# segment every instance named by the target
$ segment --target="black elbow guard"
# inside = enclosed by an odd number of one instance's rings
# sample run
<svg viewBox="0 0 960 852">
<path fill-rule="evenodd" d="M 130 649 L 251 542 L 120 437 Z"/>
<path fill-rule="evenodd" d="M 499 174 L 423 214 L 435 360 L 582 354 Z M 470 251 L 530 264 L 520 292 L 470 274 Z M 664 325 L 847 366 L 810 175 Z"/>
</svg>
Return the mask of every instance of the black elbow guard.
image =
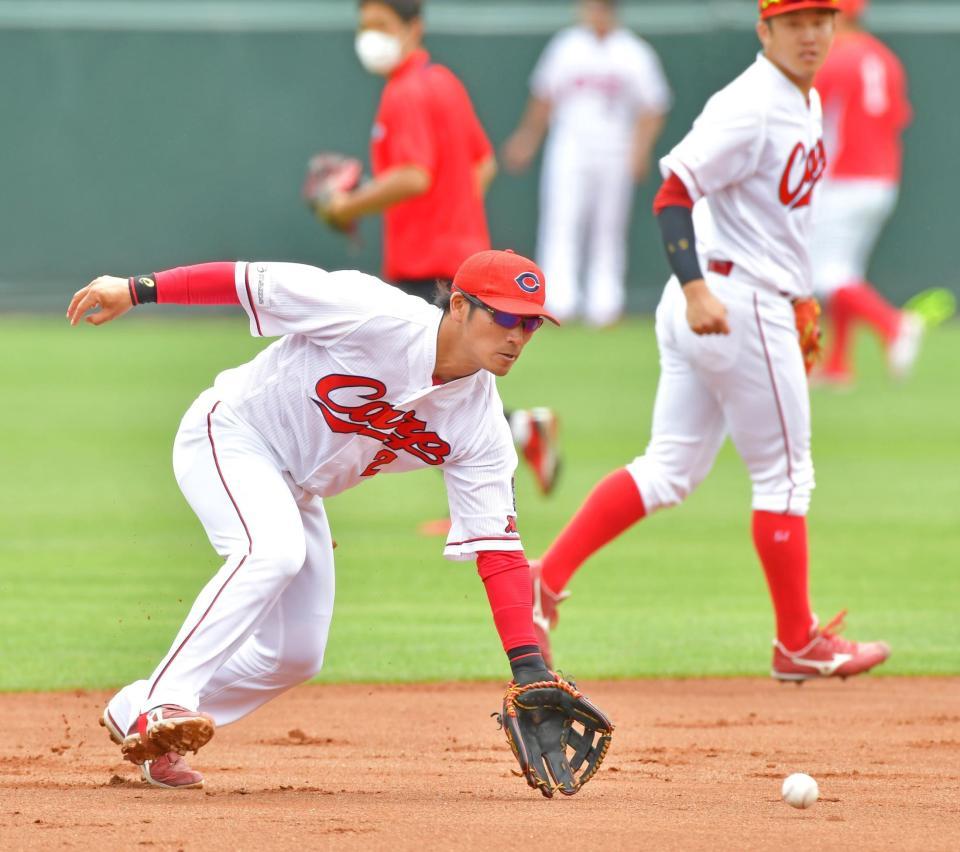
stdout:
<svg viewBox="0 0 960 852">
<path fill-rule="evenodd" d="M 691 209 L 681 206 L 668 206 L 663 208 L 657 217 L 669 265 L 679 281 L 681 285 L 703 277 L 697 256 L 694 228 Z"/>
</svg>

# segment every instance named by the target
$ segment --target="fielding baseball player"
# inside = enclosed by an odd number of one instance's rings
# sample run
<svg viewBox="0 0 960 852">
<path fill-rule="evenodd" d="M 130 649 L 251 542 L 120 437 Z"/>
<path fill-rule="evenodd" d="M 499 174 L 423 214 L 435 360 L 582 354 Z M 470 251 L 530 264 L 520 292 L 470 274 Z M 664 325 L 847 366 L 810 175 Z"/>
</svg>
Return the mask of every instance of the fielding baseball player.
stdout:
<svg viewBox="0 0 960 852">
<path fill-rule="evenodd" d="M 550 125 L 541 174 L 538 258 L 550 280 L 550 309 L 563 320 L 581 314 L 587 323 L 601 327 L 616 322 L 624 312 L 627 232 L 635 182 L 643 181 L 648 174 L 652 149 L 661 131 L 672 96 L 656 54 L 646 42 L 618 24 L 615 0 L 586 0 L 580 3 L 581 24 L 555 34 L 545 49 L 530 78 L 531 96 L 520 125 L 502 149 L 506 166 L 516 172 L 528 167 Z"/>
<path fill-rule="evenodd" d="M 333 545 L 322 500 L 379 475 L 435 466 L 443 470 L 453 524 L 443 554 L 454 561 L 475 559 L 515 676 L 504 701 L 503 724 L 529 784 L 545 792 L 575 793 L 602 762 L 612 729 L 608 720 L 569 684 L 547 672 L 532 629 L 530 575 L 517 528 L 512 486 L 516 457 L 494 379 L 507 374 L 544 318 L 545 281 L 536 264 L 512 252 L 484 251 L 471 256 L 457 271 L 448 303 L 441 309 L 356 271 L 331 272 L 290 263 L 212 263 L 130 278 L 100 277 L 74 295 L 67 314 L 72 325 L 99 306 L 87 320 L 97 326 L 144 302 L 241 305 L 249 317 L 251 335 L 281 337 L 247 364 L 221 373 L 185 414 L 174 444 L 173 464 L 177 482 L 225 564 L 200 593 L 168 653 L 149 676 L 122 688 L 105 707 L 101 722 L 150 784 L 174 789 L 202 786 L 202 776 L 188 766 L 181 755 L 206 745 L 218 725 L 232 722 L 320 671 L 335 599 Z M 560 735 L 572 719 L 585 725 L 582 753 L 567 761 Z"/>
<path fill-rule="evenodd" d="M 865 322 L 885 343 L 891 374 L 900 379 L 908 374 L 917 356 L 924 325 L 919 315 L 893 307 L 866 279 L 869 259 L 880 233 L 896 205 L 902 166 L 901 135 L 911 119 L 904 68 L 891 50 L 859 25 L 867 0 L 840 0 L 836 42 L 814 82 L 823 102 L 825 143 L 828 165 L 815 209 L 812 250 L 815 292 L 825 301 L 831 332 L 828 352 L 817 378 L 832 384 L 848 384 L 852 379 L 852 332 L 856 323 Z"/>
<path fill-rule="evenodd" d="M 371 135 L 370 156 L 373 178 L 348 191 L 331 192 L 317 215 L 337 229 L 351 229 L 359 218 L 382 212 L 384 219 L 384 278 L 406 292 L 432 301 L 437 280 L 449 283 L 462 262 L 473 253 L 491 248 L 483 198 L 497 170 L 493 149 L 475 111 L 466 88 L 451 70 L 434 62 L 423 46 L 422 0 L 361 0 L 355 49 L 365 70 L 386 78 Z M 543 494 L 553 491 L 559 468 L 557 417 L 550 409 L 539 407 L 508 412 L 513 435 Z"/>
<path fill-rule="evenodd" d="M 534 609 L 544 651 L 549 655 L 546 631 L 554 625 L 568 579 L 588 556 L 651 512 L 681 503 L 708 473 L 728 433 L 747 466 L 753 485 L 753 541 L 766 575 L 776 615 L 772 675 L 781 680 L 857 675 L 884 661 L 890 653 L 887 644 L 850 642 L 838 636 L 840 617 L 820 628 L 809 604 L 806 516 L 814 483 L 805 357 L 816 347 L 816 309 L 812 299 L 808 237 L 811 202 L 825 167 L 819 98 L 811 83 L 832 42 L 836 0 L 760 0 L 757 32 L 764 49 L 753 65 L 709 100 L 687 136 L 660 162 L 664 181 L 654 204 L 673 273 L 655 315 L 661 366 L 650 441 L 645 454 L 600 482 L 539 564 L 534 563 Z"/>
</svg>

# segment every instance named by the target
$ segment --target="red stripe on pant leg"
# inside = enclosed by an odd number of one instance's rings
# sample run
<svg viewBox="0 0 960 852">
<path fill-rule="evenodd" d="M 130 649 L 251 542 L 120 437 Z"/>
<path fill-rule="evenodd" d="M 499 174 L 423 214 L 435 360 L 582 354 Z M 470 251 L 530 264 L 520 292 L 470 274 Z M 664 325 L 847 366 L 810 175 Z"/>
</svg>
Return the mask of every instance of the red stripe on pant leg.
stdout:
<svg viewBox="0 0 960 852">
<path fill-rule="evenodd" d="M 252 539 L 249 529 L 231 492 L 225 480 L 219 463 L 212 431 L 212 416 L 221 402 L 217 400 L 207 417 L 207 427 L 208 435 L 213 457 L 218 474 L 222 484 L 232 504 L 243 527 L 248 540 L 248 554 L 252 553 Z"/>
<path fill-rule="evenodd" d="M 790 504 L 795 487 L 793 479 L 789 436 L 778 389 L 772 365 L 772 360 L 767 345 L 762 326 L 757 295 L 755 293 L 753 298 L 756 321 L 767 366 L 779 418 L 785 448 L 787 464 L 787 475 L 791 485 L 784 514 L 789 514 Z"/>
<path fill-rule="evenodd" d="M 248 552 L 242 558 L 237 566 L 226 579 L 197 623 L 176 649 L 154 681 L 148 693 L 148 699 L 152 696 L 157 685 L 170 665 L 205 619 L 226 587 L 243 565 L 248 557 L 252 552 L 252 539 L 249 529 L 225 480 L 220 466 L 212 433 L 212 416 L 221 401 L 217 401 L 207 416 L 208 437 L 217 471 L 222 484 L 236 512 L 248 539 Z"/>
</svg>

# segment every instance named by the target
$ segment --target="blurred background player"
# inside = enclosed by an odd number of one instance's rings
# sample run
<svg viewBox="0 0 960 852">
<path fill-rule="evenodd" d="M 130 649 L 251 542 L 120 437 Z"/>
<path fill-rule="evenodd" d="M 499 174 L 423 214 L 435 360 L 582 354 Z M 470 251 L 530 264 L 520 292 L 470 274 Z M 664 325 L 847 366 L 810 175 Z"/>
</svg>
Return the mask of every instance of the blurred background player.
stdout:
<svg viewBox="0 0 960 852">
<path fill-rule="evenodd" d="M 422 0 L 360 0 L 356 53 L 365 70 L 387 78 L 371 134 L 371 167 L 374 178 L 348 193 L 335 194 L 323 216 L 334 227 L 344 229 L 362 217 L 382 212 L 384 219 L 384 279 L 410 294 L 432 302 L 438 280 L 449 283 L 462 262 L 475 252 L 491 248 L 483 199 L 497 169 L 494 152 L 463 84 L 448 68 L 433 62 L 423 46 Z M 541 407 L 507 412 L 512 433 L 543 494 L 552 492 L 558 472 L 557 419 L 550 409 Z M 445 524 L 429 525 L 423 531 L 445 532 Z"/>
<path fill-rule="evenodd" d="M 910 372 L 918 354 L 925 323 L 919 314 L 899 309 L 888 302 L 866 278 L 870 255 L 896 204 L 902 168 L 902 134 L 912 119 L 904 67 L 890 48 L 862 28 L 861 21 L 868 0 L 840 0 L 836 39 L 826 62 L 814 80 L 823 104 L 827 172 L 818 191 L 812 247 L 815 292 L 824 299 L 830 327 L 828 350 L 816 379 L 841 386 L 852 382 L 853 332 L 857 323 L 865 323 L 878 334 L 886 349 L 889 370 L 894 377 L 903 378 Z"/>
<path fill-rule="evenodd" d="M 814 484 L 805 352 L 798 343 L 799 319 L 810 304 L 809 207 L 823 169 L 821 110 L 812 78 L 825 59 L 833 37 L 836 0 L 759 0 L 758 36 L 764 48 L 752 66 L 709 100 L 688 134 L 660 162 L 664 180 L 654 204 L 673 276 L 666 286 L 655 317 L 661 365 L 650 442 L 644 455 L 603 479 L 539 562 L 533 564 L 534 619 L 545 656 L 549 659 L 548 630 L 556 624 L 558 603 L 572 574 L 593 553 L 651 512 L 681 503 L 708 474 L 728 433 L 749 471 L 752 483 L 752 535 L 777 615 L 771 675 L 785 681 L 859 674 L 886 660 L 890 650 L 883 642 L 855 643 L 838 636 L 842 615 L 820 628 L 809 601 L 807 513 Z"/>
<path fill-rule="evenodd" d="M 671 103 L 671 94 L 658 58 L 651 46 L 618 23 L 616 0 L 585 0 L 579 4 L 580 24 L 558 32 L 546 46 L 533 72 L 530 83 L 531 97 L 518 127 L 502 148 L 506 168 L 519 172 L 529 166 L 549 128 L 541 175 L 538 259 L 550 280 L 551 311 L 565 320 L 580 314 L 590 325 L 603 326 L 617 322 L 625 310 L 626 241 L 635 183 L 647 179 L 653 150 Z"/>
</svg>

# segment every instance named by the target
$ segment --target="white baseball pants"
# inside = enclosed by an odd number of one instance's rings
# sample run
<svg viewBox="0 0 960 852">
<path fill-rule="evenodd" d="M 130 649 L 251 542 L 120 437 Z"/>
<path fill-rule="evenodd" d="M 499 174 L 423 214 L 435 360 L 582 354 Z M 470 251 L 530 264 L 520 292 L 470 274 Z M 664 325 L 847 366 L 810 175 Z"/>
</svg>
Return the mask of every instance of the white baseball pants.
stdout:
<svg viewBox="0 0 960 852">
<path fill-rule="evenodd" d="M 210 391 L 203 393 L 184 416 L 174 444 L 174 469 L 177 481 L 224 564 L 200 593 L 170 649 L 149 678 L 127 685 L 109 703 L 110 714 L 123 731 L 133 724 L 138 714 L 161 704 L 176 704 L 210 713 L 219 725 L 235 721 L 284 691 L 314 676 L 322 666 L 334 602 L 334 567 L 332 541 L 322 501 L 289 484 L 264 440 Z"/>
<path fill-rule="evenodd" d="M 883 228 L 895 208 L 899 186 L 888 181 L 876 180 L 824 180 L 817 189 L 818 195 L 813 209 L 814 223 L 811 246 L 815 293 L 826 298 L 840 287 L 866 280 L 870 257 Z"/>
<path fill-rule="evenodd" d="M 787 298 L 761 291 L 734 278 L 707 273 L 707 284 L 727 308 L 730 335 L 695 336 L 686 320 L 686 301 L 677 279 L 669 280 L 656 313 L 656 329 L 662 369 L 655 401 L 651 439 L 645 453 L 629 464 L 648 512 L 681 503 L 706 477 L 727 434 L 746 464 L 752 481 L 754 510 L 805 516 L 815 482 L 810 447 L 810 412 L 807 382 L 797 337 L 792 304 Z"/>
<path fill-rule="evenodd" d="M 548 142 L 541 173 L 538 259 L 547 280 L 547 307 L 562 321 L 581 315 L 588 324 L 600 326 L 612 324 L 622 316 L 625 306 L 626 240 L 634 187 L 627 152 L 596 156 L 573 141 L 551 138 Z"/>
</svg>

